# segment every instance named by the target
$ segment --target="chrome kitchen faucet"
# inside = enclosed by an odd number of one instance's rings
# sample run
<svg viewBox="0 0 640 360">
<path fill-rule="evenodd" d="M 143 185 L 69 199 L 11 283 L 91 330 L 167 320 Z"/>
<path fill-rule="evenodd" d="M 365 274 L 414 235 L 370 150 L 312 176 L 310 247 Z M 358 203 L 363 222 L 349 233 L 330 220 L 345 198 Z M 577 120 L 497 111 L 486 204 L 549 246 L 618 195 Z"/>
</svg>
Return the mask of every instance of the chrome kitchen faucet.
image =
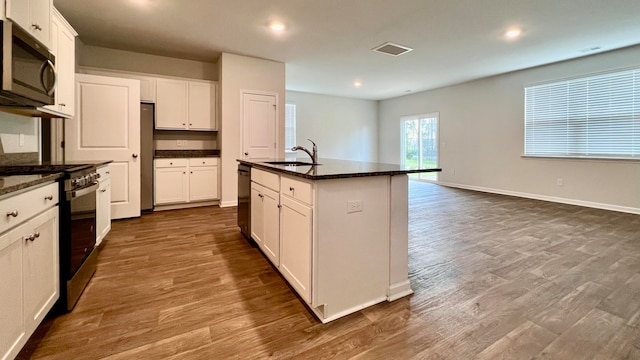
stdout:
<svg viewBox="0 0 640 360">
<path fill-rule="evenodd" d="M 311 158 L 314 165 L 317 164 L 317 146 L 312 140 L 308 139 L 306 140 L 310 141 L 313 145 L 312 152 L 311 152 L 307 149 L 301 146 L 295 146 L 291 148 L 291 151 L 294 151 L 301 150 L 307 153 Z"/>
</svg>

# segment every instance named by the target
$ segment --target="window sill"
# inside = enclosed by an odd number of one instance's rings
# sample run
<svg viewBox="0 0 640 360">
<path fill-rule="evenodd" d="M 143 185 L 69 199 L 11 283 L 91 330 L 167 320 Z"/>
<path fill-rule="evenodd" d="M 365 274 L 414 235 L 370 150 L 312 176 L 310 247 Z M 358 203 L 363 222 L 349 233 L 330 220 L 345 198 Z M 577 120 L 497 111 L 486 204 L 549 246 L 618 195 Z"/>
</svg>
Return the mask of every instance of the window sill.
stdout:
<svg viewBox="0 0 640 360">
<path fill-rule="evenodd" d="M 598 161 L 622 161 L 635 162 L 640 161 L 640 157 L 638 158 L 609 157 L 605 157 L 601 156 L 602 157 L 592 156 L 576 156 L 542 155 L 526 155 L 522 154 L 520 158 L 543 159 L 547 159 L 570 160 L 583 160 L 587 161 L 591 160 Z"/>
</svg>

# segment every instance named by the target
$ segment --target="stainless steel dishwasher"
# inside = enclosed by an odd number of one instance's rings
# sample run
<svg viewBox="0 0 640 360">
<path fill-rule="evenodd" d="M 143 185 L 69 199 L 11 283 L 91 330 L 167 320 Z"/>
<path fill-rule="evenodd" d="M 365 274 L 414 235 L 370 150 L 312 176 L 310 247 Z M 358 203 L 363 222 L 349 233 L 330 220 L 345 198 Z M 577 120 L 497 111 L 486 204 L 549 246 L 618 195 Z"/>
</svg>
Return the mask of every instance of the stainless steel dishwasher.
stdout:
<svg viewBox="0 0 640 360">
<path fill-rule="evenodd" d="M 250 240 L 251 238 L 251 167 L 244 164 L 238 164 L 238 197 L 237 218 L 237 222 L 241 232 L 246 239 Z"/>
</svg>

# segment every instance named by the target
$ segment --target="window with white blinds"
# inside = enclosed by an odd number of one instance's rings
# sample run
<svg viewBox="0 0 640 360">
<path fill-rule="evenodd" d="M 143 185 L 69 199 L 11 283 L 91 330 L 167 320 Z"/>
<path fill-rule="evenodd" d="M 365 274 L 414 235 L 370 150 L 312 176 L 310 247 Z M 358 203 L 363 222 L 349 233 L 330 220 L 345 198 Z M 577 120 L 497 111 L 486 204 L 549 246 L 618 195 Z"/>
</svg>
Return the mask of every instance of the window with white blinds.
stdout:
<svg viewBox="0 0 640 360">
<path fill-rule="evenodd" d="M 525 87 L 525 155 L 543 156 L 640 159 L 640 68 L 560 81 Z"/>
<path fill-rule="evenodd" d="M 296 145 L 296 105 L 288 102 L 285 106 L 285 151 L 291 151 L 291 148 Z"/>
</svg>

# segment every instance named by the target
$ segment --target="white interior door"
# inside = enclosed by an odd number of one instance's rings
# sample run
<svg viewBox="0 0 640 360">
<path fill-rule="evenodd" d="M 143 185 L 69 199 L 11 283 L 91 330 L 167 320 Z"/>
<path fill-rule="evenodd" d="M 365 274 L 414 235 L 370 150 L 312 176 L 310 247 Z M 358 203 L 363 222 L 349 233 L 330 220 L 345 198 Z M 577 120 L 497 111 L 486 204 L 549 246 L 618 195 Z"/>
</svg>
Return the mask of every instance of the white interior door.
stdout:
<svg viewBox="0 0 640 360">
<path fill-rule="evenodd" d="M 275 95 L 269 94 L 259 94 L 244 92 L 242 94 L 242 148 L 242 158 L 276 158 L 277 118 L 277 100 Z"/>
<path fill-rule="evenodd" d="M 79 161 L 112 160 L 110 165 L 111 179 L 111 204 L 112 218 L 116 219 L 140 216 L 140 81 L 136 80 L 83 74 L 76 74 L 76 118 L 65 121 L 65 156 L 66 160 Z"/>
</svg>

